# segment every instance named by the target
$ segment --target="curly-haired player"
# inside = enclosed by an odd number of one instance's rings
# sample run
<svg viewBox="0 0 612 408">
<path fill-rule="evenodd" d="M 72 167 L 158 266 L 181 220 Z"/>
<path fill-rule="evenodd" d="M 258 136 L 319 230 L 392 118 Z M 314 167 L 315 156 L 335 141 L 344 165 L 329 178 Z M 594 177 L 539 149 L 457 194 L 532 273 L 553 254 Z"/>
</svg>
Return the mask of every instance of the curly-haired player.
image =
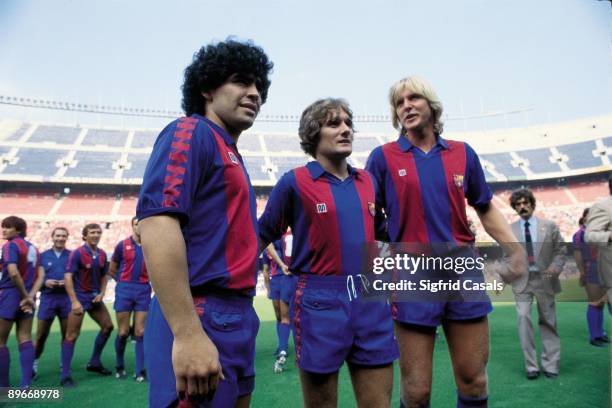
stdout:
<svg viewBox="0 0 612 408">
<path fill-rule="evenodd" d="M 146 325 L 145 358 L 150 383 L 149 400 L 151 407 L 168 407 L 187 396 L 192 401 L 204 397 L 214 406 L 248 406 L 254 386 L 255 338 L 260 324 L 252 305 L 257 272 L 258 238 L 255 195 L 243 162 L 236 145 L 241 132 L 251 127 L 266 99 L 270 82 L 268 77 L 273 65 L 262 49 L 252 43 L 230 40 L 202 47 L 186 70 L 183 88 L 183 107 L 187 116 L 174 121 L 163 130 L 157 140 L 146 169 L 137 208 L 143 250 L 148 271 L 156 295 L 151 304 Z"/>
</svg>

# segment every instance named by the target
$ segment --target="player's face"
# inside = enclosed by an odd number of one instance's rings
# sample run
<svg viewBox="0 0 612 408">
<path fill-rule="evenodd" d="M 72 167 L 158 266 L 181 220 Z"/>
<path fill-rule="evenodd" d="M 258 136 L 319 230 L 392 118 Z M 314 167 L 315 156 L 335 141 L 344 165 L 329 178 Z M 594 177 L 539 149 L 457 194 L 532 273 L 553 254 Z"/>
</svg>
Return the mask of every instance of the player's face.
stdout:
<svg viewBox="0 0 612 408">
<path fill-rule="evenodd" d="M 404 89 L 396 95 L 395 104 L 395 109 L 401 126 L 408 132 L 421 132 L 429 126 L 433 129 L 433 113 L 427 100 L 421 95 L 415 93 L 408 89 Z"/>
<path fill-rule="evenodd" d="M 101 238 L 102 233 L 101 229 L 96 228 L 94 229 L 89 229 L 87 233 L 84 238 L 85 238 L 85 240 L 90 246 L 94 246 L 94 247 L 98 245 Z"/>
<path fill-rule="evenodd" d="M 11 239 L 17 236 L 18 234 L 16 228 L 12 227 L 4 227 L 3 225 L 2 229 L 2 233 L 3 239 Z"/>
<path fill-rule="evenodd" d="M 61 230 L 57 230 L 53 233 L 52 237 L 53 245 L 55 249 L 61 250 L 65 248 L 68 236 L 68 235 L 65 231 Z"/>
<path fill-rule="evenodd" d="M 525 198 L 520 198 L 522 199 L 517 200 L 514 208 L 518 215 L 522 218 L 526 220 L 530 218 L 534 211 L 534 209 L 530 202 Z"/>
<path fill-rule="evenodd" d="M 134 235 L 138 237 L 140 237 L 140 234 L 138 224 L 138 220 L 136 219 L 132 221 L 132 230 Z"/>
<path fill-rule="evenodd" d="M 315 157 L 324 156 L 330 158 L 347 158 L 352 152 L 352 145 L 354 137 L 353 123 L 348 114 L 341 109 L 337 111 L 329 114 L 324 125 L 320 128 L 320 139 L 316 149 Z"/>
<path fill-rule="evenodd" d="M 253 76 L 238 74 L 234 74 L 229 77 L 227 81 L 215 90 L 203 93 L 206 100 L 206 116 L 214 122 L 223 127 L 231 136 L 237 136 L 243 131 L 251 127 L 259 112 L 262 103 L 261 96 L 256 86 L 255 81 Z"/>
</svg>

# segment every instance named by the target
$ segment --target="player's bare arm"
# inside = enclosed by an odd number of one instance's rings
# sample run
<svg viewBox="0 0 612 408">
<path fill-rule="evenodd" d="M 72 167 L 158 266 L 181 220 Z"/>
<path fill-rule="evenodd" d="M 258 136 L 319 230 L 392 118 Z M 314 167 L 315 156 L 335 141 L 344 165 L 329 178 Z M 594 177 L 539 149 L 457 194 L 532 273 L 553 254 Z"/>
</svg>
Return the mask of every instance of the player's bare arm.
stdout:
<svg viewBox="0 0 612 408">
<path fill-rule="evenodd" d="M 269 244 L 267 248 L 268 253 L 269 253 L 272 258 L 282 270 L 283 274 L 287 275 L 291 274 L 288 267 L 282 260 L 275 249 L 273 244 Z"/>
<path fill-rule="evenodd" d="M 509 257 L 507 268 L 502 271 L 501 277 L 507 283 L 515 281 L 525 274 L 527 270 L 527 266 L 526 262 L 527 256 L 523 247 L 514 235 L 507 222 L 499 210 L 491 203 L 486 208 L 477 210 L 478 216 L 485 230 L 495 241 L 499 243 L 503 250 Z"/>
<path fill-rule="evenodd" d="M 73 278 L 73 274 L 69 272 L 64 273 L 64 278 L 65 288 L 67 293 L 70 299 L 72 312 L 76 315 L 83 315 L 83 308 L 76 295 L 74 288 Z"/>
<path fill-rule="evenodd" d="M 117 278 L 116 279 L 117 272 L 119 268 L 119 264 L 117 262 L 113 261 L 111 261 L 109 267 L 109 271 L 108 273 L 112 278 L 116 280 Z"/>
<path fill-rule="evenodd" d="M 43 285 L 45 275 L 44 268 L 41 266 L 37 268 L 37 276 L 35 281 L 29 294 L 32 299 L 35 299 L 36 295 L 40 289 Z"/>
<path fill-rule="evenodd" d="M 102 301 L 104 297 L 108 281 L 108 275 L 105 274 L 101 279 L 100 284 L 100 293 L 94 298 L 93 303 L 98 303 Z"/>
<path fill-rule="evenodd" d="M 139 224 L 143 251 L 150 277 L 162 310 L 174 337 L 172 356 L 172 362 L 176 380 L 176 389 L 180 396 L 186 392 L 191 396 L 206 395 L 215 390 L 220 379 L 224 379 L 222 372 L 217 349 L 203 329 L 195 309 L 189 285 L 185 243 L 178 220 L 171 216 L 159 215 L 143 219 Z M 158 239 L 163 236 L 163 240 Z"/>
<path fill-rule="evenodd" d="M 16 264 L 10 264 L 6 267 L 10 278 L 19 292 L 22 299 L 20 303 L 20 307 L 24 310 L 31 311 L 34 306 L 34 301 L 29 295 L 26 289 L 22 278 L 19 272 Z"/>
</svg>

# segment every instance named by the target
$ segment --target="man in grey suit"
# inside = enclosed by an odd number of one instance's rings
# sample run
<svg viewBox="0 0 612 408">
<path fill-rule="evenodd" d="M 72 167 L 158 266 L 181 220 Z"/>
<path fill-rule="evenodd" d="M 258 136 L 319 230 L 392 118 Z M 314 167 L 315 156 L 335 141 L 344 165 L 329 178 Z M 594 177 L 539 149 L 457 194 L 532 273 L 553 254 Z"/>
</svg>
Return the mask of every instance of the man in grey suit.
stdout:
<svg viewBox="0 0 612 408">
<path fill-rule="evenodd" d="M 560 283 L 558 277 L 562 270 L 564 262 L 564 252 L 563 241 L 558 228 L 553 222 L 533 215 L 536 205 L 536 201 L 532 192 L 527 189 L 522 189 L 512 192 L 510 204 L 520 217 L 518 221 L 514 222 L 511 226 L 516 237 L 524 243 L 528 259 L 528 273 L 513 283 L 513 290 L 515 298 L 518 321 L 518 330 L 521 347 L 524 354 L 526 377 L 531 380 L 537 379 L 540 374 L 540 370 L 537 359 L 533 328 L 531 318 L 531 306 L 535 297 L 538 306 L 540 335 L 542 342 L 541 364 L 544 375 L 548 378 L 556 378 L 559 373 L 560 351 L 560 342 L 556 325 L 555 295 L 561 291 Z"/>
<path fill-rule="evenodd" d="M 594 204 L 589 211 L 586 223 L 586 227 L 585 240 L 590 243 L 598 244 L 598 270 L 600 283 L 607 291 L 608 305 L 612 304 L 612 207 L 612 175 L 610 175 L 608 182 L 610 193 L 611 195 L 607 198 Z"/>
</svg>

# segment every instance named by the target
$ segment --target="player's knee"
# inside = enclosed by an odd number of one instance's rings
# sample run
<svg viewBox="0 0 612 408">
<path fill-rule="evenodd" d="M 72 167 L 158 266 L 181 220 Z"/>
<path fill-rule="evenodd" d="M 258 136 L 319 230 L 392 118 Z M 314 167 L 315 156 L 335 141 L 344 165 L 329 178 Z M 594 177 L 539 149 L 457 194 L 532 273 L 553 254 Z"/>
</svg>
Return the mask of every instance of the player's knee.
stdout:
<svg viewBox="0 0 612 408">
<path fill-rule="evenodd" d="M 78 332 L 67 332 L 65 336 L 64 341 L 73 342 L 73 343 L 76 342 L 77 338 L 78 338 L 79 334 Z"/>
<path fill-rule="evenodd" d="M 414 407 L 427 406 L 430 400 L 431 394 L 431 388 L 425 384 L 417 384 L 413 383 L 407 384 L 405 382 L 402 392 L 402 400 L 407 404 L 406 407 Z"/>
<path fill-rule="evenodd" d="M 141 337 L 144 336 L 144 328 L 140 327 L 136 327 L 134 331 L 134 335 L 137 337 Z"/>
<path fill-rule="evenodd" d="M 468 372 L 459 374 L 459 378 L 457 378 L 457 381 L 460 392 L 464 395 L 469 396 L 480 396 L 486 394 L 487 390 L 487 377 L 486 372 L 482 372 L 472 373 Z"/>
<path fill-rule="evenodd" d="M 114 327 L 112 323 L 108 323 L 110 324 L 106 324 L 101 328 L 101 332 L 105 335 L 111 335 L 109 334 L 113 331 Z"/>
</svg>

